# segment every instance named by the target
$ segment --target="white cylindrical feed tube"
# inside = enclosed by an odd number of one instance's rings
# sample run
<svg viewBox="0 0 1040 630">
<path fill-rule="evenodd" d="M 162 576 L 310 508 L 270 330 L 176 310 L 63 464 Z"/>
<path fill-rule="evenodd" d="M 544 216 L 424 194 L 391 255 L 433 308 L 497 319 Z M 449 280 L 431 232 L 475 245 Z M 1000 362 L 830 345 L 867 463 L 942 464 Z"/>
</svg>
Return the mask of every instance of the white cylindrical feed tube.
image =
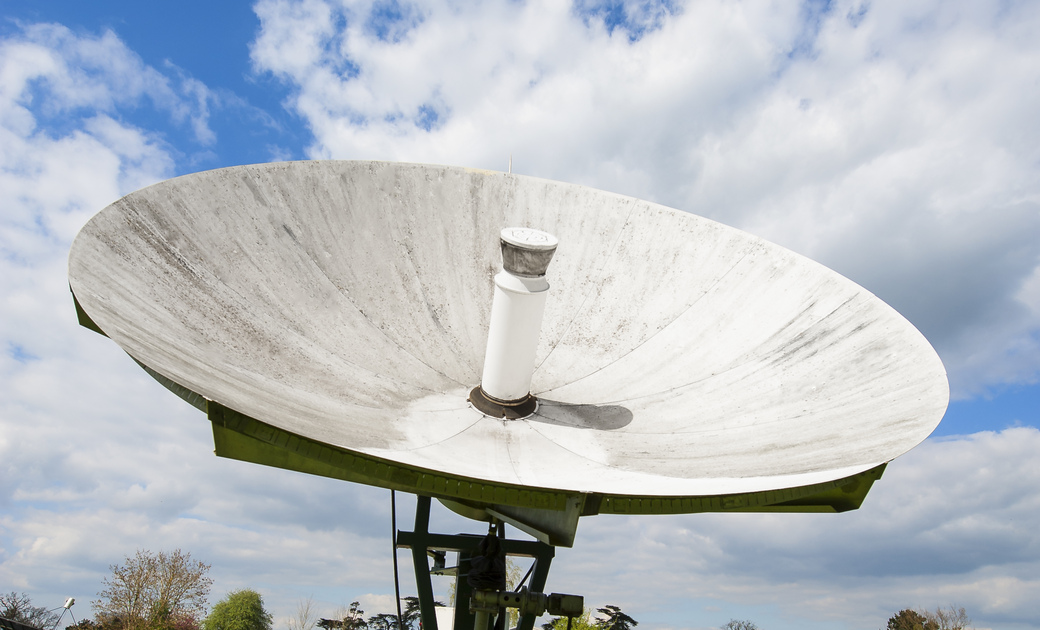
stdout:
<svg viewBox="0 0 1040 630">
<path fill-rule="evenodd" d="M 500 235 L 504 267 L 496 276 L 486 352 L 481 384 L 471 392 L 470 401 L 483 413 L 496 417 L 517 418 L 532 414 L 537 404 L 530 392 L 542 319 L 549 286 L 544 275 L 557 247 L 557 239 L 548 233 L 528 228 L 505 228 Z"/>
<path fill-rule="evenodd" d="M 529 278 L 517 276 L 503 270 L 495 276 L 495 287 L 481 387 L 486 395 L 498 401 L 507 402 L 521 400 L 529 394 L 532 379 L 541 323 L 549 285 L 544 276 Z"/>
</svg>

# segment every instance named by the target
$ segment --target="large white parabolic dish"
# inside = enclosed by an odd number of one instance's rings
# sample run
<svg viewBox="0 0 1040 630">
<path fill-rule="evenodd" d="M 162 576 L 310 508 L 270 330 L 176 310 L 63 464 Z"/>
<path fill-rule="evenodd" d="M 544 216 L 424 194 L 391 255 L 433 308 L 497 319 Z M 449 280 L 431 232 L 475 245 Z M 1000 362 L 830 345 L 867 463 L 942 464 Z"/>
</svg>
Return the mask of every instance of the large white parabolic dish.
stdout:
<svg viewBox="0 0 1040 630">
<path fill-rule="evenodd" d="M 933 348 L 909 322 L 867 290 L 813 261 L 741 231 L 672 208 L 588 188 L 516 175 L 451 167 L 370 162 L 310 161 L 234 167 L 175 178 L 130 194 L 95 215 L 76 238 L 70 255 L 69 280 L 84 321 L 97 327 L 171 388 L 210 411 L 210 419 L 253 423 L 252 437 L 291 449 L 294 438 L 327 466 L 356 466 L 356 478 L 387 479 L 386 485 L 426 484 L 434 496 L 451 496 L 458 483 L 476 484 L 493 502 L 515 503 L 516 492 L 587 493 L 626 499 L 717 496 L 767 492 L 838 481 L 881 466 L 924 440 L 939 422 L 949 400 L 945 371 Z M 505 226 L 537 227 L 558 237 L 532 387 L 541 407 L 527 420 L 486 418 L 467 402 L 467 394 L 480 381 L 495 274 L 500 269 L 499 232 Z"/>
</svg>

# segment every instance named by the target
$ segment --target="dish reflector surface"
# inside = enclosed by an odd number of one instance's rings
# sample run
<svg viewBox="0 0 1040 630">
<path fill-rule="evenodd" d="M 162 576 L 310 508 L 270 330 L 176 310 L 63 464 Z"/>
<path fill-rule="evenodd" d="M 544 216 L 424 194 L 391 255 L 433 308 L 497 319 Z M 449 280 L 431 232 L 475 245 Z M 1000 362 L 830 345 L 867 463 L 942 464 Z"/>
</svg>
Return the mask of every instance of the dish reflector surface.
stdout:
<svg viewBox="0 0 1040 630">
<path fill-rule="evenodd" d="M 208 400 L 292 434 L 405 467 L 512 486 L 636 496 L 700 496 L 767 491 L 842 479 L 886 463 L 921 442 L 941 420 L 949 397 L 944 369 L 934 350 L 912 325 L 871 293 L 817 263 L 754 236 L 688 213 L 589 188 L 515 175 L 450 167 L 365 162 L 311 161 L 235 167 L 174 178 L 131 194 L 103 210 L 82 229 L 70 253 L 70 284 L 79 305 L 100 329 L 149 370 Z M 495 274 L 501 269 L 499 233 L 504 226 L 535 227 L 559 238 L 547 276 L 550 286 L 532 384 L 540 408 L 525 420 L 488 419 L 467 402 L 467 394 L 480 381 Z"/>
</svg>

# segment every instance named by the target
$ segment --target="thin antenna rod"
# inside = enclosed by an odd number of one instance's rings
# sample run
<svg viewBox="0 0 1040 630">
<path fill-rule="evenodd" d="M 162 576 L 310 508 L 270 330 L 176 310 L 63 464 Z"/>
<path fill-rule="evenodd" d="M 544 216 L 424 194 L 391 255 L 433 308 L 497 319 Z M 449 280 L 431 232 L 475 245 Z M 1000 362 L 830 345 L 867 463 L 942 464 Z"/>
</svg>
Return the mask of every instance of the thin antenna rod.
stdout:
<svg viewBox="0 0 1040 630">
<path fill-rule="evenodd" d="M 398 630 L 403 630 L 399 578 L 397 547 L 396 504 L 396 497 L 395 490 L 391 489 L 392 534 L 393 554 L 394 579 L 397 608 L 397 624 Z"/>
<path fill-rule="evenodd" d="M 512 156 L 511 153 L 509 157 L 508 168 L 508 173 L 511 174 L 512 162 Z"/>
</svg>

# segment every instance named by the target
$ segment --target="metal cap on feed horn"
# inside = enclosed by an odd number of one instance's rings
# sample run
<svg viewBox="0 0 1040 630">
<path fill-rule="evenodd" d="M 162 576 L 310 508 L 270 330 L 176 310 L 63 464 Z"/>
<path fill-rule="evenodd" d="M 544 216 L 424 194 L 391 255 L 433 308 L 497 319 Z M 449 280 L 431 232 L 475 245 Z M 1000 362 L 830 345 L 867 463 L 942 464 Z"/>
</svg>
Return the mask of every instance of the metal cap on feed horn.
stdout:
<svg viewBox="0 0 1040 630">
<path fill-rule="evenodd" d="M 557 248 L 558 238 L 548 233 L 535 229 L 514 227 L 502 229 L 500 236 L 500 240 L 503 263 L 503 269 L 517 276 L 533 277 L 544 276 Z"/>
</svg>

